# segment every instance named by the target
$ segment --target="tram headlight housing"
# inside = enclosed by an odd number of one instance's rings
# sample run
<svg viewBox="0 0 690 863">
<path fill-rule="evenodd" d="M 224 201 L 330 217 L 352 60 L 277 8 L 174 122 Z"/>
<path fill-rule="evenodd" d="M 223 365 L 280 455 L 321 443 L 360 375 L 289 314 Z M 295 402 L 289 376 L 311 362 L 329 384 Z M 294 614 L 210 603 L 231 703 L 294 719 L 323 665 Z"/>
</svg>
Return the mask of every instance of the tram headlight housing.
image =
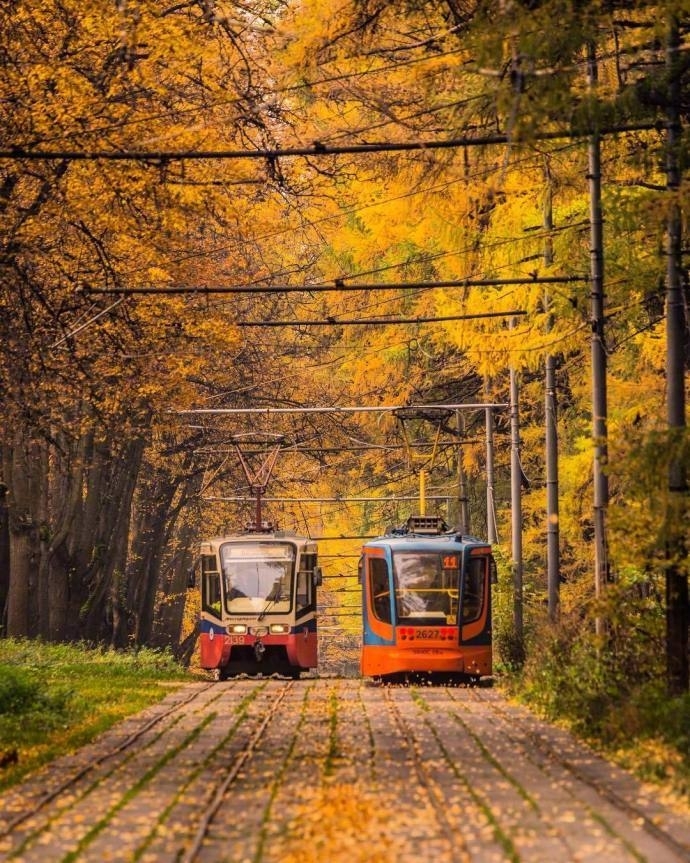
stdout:
<svg viewBox="0 0 690 863">
<path fill-rule="evenodd" d="M 247 626 L 244 624 L 235 624 L 230 627 L 230 632 L 234 634 L 245 634 L 247 631 Z"/>
<path fill-rule="evenodd" d="M 290 631 L 290 626 L 287 624 L 271 624 L 270 629 L 271 634 L 288 634 Z"/>
</svg>

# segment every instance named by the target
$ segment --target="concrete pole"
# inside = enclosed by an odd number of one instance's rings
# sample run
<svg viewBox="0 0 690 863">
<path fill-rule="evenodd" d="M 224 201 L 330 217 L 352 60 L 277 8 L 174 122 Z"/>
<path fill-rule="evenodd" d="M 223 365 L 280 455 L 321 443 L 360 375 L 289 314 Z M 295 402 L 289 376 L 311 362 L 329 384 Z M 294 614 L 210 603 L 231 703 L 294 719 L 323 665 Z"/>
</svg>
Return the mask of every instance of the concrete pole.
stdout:
<svg viewBox="0 0 690 863">
<path fill-rule="evenodd" d="M 555 359 L 551 354 L 546 358 L 545 405 L 547 520 L 547 581 L 548 611 L 550 620 L 555 622 L 559 617 L 560 589 L 559 517 L 558 441 Z"/>
<path fill-rule="evenodd" d="M 559 510 L 558 443 L 556 381 L 556 359 L 550 352 L 545 359 L 545 425 L 547 513 L 547 590 L 549 619 L 554 623 L 559 617 L 560 590 Z M 553 250 L 550 233 L 553 227 L 553 217 L 551 187 L 551 179 L 548 162 L 545 167 L 547 189 L 544 210 L 544 228 L 546 232 L 544 255 L 544 266 L 551 266 L 553 262 Z M 547 288 L 545 292 L 545 310 L 547 314 L 547 333 L 552 329 L 552 317 L 549 312 L 550 300 Z"/>
</svg>

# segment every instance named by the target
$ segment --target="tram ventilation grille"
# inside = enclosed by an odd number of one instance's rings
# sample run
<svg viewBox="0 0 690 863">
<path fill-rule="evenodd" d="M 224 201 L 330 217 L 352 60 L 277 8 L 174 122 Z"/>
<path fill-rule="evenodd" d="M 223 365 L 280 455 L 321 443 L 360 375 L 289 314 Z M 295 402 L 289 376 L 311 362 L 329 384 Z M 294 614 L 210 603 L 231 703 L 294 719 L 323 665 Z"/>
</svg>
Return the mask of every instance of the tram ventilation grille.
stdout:
<svg viewBox="0 0 690 863">
<path fill-rule="evenodd" d="M 448 527 L 441 517 L 437 516 L 410 516 L 406 524 L 408 532 L 417 534 L 434 535 L 441 534 L 447 531 Z"/>
</svg>

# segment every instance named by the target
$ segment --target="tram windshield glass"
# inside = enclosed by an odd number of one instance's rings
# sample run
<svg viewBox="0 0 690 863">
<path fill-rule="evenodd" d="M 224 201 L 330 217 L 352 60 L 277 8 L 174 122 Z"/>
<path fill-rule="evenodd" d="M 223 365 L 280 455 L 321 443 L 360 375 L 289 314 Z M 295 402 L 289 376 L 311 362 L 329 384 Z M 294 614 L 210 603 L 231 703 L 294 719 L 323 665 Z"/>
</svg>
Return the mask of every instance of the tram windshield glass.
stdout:
<svg viewBox="0 0 690 863">
<path fill-rule="evenodd" d="M 288 543 L 246 542 L 232 542 L 223 544 L 220 549 L 220 555 L 227 612 L 232 614 L 283 613 L 290 611 L 295 563 L 295 547 Z"/>
<path fill-rule="evenodd" d="M 457 623 L 458 603 L 458 588 L 460 581 L 460 556 L 456 554 L 441 554 L 434 552 L 398 552 L 393 554 L 394 574 L 395 600 L 398 623 L 408 621 L 451 624 Z"/>
</svg>

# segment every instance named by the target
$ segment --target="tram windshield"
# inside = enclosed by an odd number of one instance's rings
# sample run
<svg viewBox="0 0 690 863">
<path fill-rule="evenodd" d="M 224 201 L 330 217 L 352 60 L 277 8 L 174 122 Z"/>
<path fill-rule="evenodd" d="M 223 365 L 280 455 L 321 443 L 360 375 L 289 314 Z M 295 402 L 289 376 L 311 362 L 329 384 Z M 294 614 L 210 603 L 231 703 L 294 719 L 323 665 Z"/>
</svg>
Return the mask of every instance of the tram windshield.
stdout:
<svg viewBox="0 0 690 863">
<path fill-rule="evenodd" d="M 288 612 L 291 608 L 292 582 L 295 566 L 295 547 L 288 543 L 248 542 L 224 543 L 220 549 L 220 555 L 227 611 L 232 614 L 267 614 Z"/>
<path fill-rule="evenodd" d="M 398 622 L 409 621 L 452 624 L 457 623 L 458 603 L 458 589 L 460 582 L 460 556 L 456 554 L 440 554 L 436 552 L 398 552 L 393 555 L 396 609 Z"/>
</svg>

